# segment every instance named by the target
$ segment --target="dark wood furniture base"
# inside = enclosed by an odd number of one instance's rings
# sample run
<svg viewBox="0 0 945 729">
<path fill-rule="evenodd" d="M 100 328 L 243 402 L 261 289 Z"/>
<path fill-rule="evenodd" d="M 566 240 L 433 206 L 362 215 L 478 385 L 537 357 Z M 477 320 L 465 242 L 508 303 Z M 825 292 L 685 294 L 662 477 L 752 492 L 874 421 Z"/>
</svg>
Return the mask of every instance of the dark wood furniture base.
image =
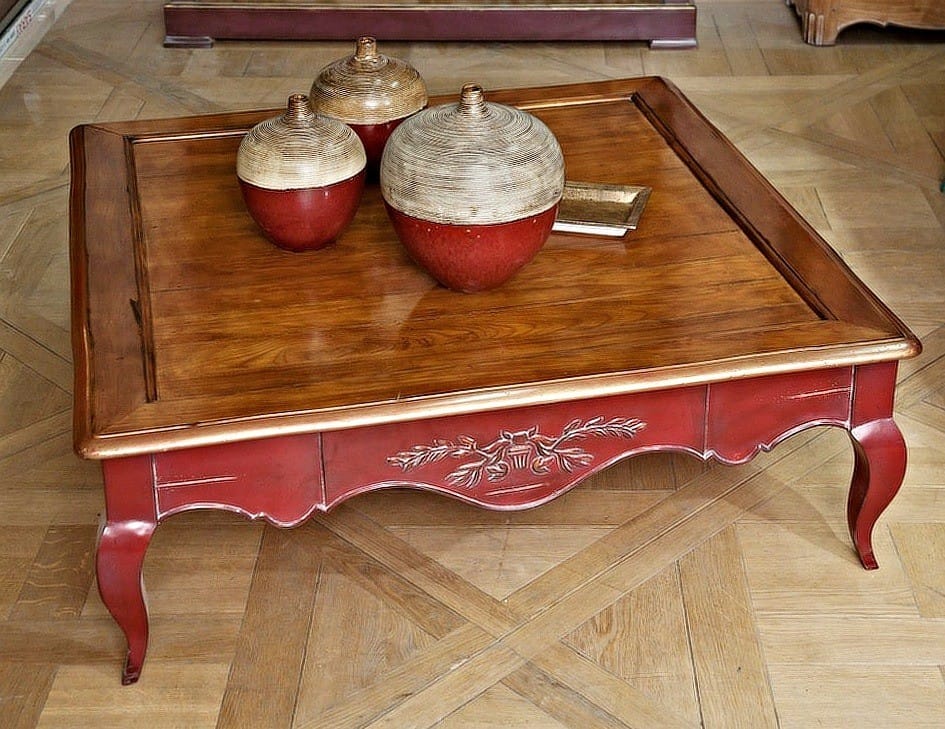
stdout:
<svg viewBox="0 0 945 729">
<path fill-rule="evenodd" d="M 215 40 L 351 40 L 366 33 L 385 40 L 425 41 L 569 41 L 573 40 L 648 41 L 653 48 L 680 48 L 696 46 L 696 6 L 687 0 L 648 0 L 633 2 L 567 2 L 548 4 L 477 2 L 431 5 L 422 3 L 390 2 L 367 10 L 359 2 L 300 2 L 275 4 L 257 1 L 235 2 L 173 0 L 164 6 L 166 47 L 210 47 Z"/>
</svg>

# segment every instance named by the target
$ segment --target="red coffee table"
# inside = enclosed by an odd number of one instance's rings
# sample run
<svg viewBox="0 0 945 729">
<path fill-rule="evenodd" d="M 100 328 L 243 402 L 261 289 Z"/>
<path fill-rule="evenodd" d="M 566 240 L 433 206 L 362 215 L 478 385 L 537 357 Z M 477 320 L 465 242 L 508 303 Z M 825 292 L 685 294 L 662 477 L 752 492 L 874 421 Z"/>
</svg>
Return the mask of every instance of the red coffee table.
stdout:
<svg viewBox="0 0 945 729">
<path fill-rule="evenodd" d="M 242 204 L 235 174 L 235 152 L 245 130 L 274 111 L 82 126 L 72 133 L 71 244 L 75 370 L 75 440 L 79 455 L 102 460 L 107 513 L 96 554 L 102 599 L 129 640 L 124 683 L 138 679 L 149 636 L 141 582 L 142 562 L 155 526 L 173 514 L 196 509 L 226 509 L 288 528 L 361 492 L 392 487 L 422 488 L 493 509 L 518 509 L 544 504 L 618 459 L 642 452 L 673 450 L 736 464 L 812 425 L 836 425 L 849 431 L 856 456 L 847 514 L 853 542 L 865 568 L 876 568 L 870 530 L 902 483 L 907 451 L 892 414 L 898 360 L 918 353 L 921 345 L 777 192 L 673 86 L 657 77 L 630 80 L 490 93 L 489 99 L 519 105 L 542 117 L 562 142 L 569 180 L 646 185 L 654 190 L 637 230 L 621 239 L 555 233 L 535 260 L 507 285 L 490 292 L 464 296 L 439 287 L 407 259 L 387 220 L 377 186 L 369 186 L 352 227 L 329 249 L 298 255 L 276 249 L 261 236 Z"/>
</svg>

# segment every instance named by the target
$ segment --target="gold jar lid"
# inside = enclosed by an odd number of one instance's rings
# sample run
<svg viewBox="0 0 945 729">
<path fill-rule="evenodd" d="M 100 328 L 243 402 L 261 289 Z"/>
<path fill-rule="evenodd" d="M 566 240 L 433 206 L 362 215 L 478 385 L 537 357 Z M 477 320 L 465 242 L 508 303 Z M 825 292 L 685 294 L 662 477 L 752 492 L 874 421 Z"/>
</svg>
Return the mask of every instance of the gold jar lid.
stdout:
<svg viewBox="0 0 945 729">
<path fill-rule="evenodd" d="M 315 114 L 309 106 L 307 95 L 294 94 L 288 98 L 287 110 L 283 115 L 270 118 L 254 126 L 241 141 L 237 157 L 237 174 L 239 178 L 258 187 L 273 190 L 302 189 L 330 185 L 352 177 L 365 168 L 366 157 L 363 145 L 355 133 L 342 122 Z"/>
<path fill-rule="evenodd" d="M 505 223 L 525 218 L 545 211 L 559 202 L 564 188 L 565 177 L 563 153 L 555 136 L 545 124 L 534 116 L 517 108 L 485 101 L 482 87 L 477 84 L 465 84 L 458 103 L 425 109 L 399 125 L 388 141 L 380 168 L 381 191 L 388 204 L 409 216 L 439 223 L 460 225 Z"/>
<path fill-rule="evenodd" d="M 310 93 L 311 105 L 316 112 L 350 124 L 364 125 L 382 124 L 409 116 L 427 105 L 427 89 L 418 71 L 404 61 L 378 53 L 374 37 L 364 36 L 358 39 L 355 54 L 335 61 L 323 68 L 314 81 Z"/>
</svg>

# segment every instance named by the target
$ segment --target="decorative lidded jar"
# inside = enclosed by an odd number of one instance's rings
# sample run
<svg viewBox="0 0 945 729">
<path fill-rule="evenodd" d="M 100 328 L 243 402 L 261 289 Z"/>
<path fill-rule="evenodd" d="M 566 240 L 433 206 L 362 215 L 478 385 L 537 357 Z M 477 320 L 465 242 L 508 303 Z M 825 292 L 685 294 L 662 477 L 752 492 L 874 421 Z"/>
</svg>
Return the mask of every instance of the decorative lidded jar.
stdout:
<svg viewBox="0 0 945 729">
<path fill-rule="evenodd" d="M 366 158 L 363 145 L 353 131 L 341 122 L 317 115 L 312 111 L 305 94 L 294 94 L 288 98 L 288 108 L 283 115 L 268 119 L 254 126 L 241 141 L 237 157 L 237 173 L 244 200 L 252 216 L 267 237 L 279 247 L 295 251 L 316 249 L 328 245 L 349 225 L 355 214 L 364 188 Z"/>
<path fill-rule="evenodd" d="M 323 68 L 314 81 L 310 93 L 311 104 L 316 113 L 339 120 L 351 126 L 361 139 L 365 147 L 369 171 L 376 173 L 386 142 L 392 132 L 403 120 L 426 106 L 428 97 L 426 87 L 418 71 L 404 61 L 378 53 L 376 39 L 364 35 L 357 40 L 355 54 L 334 61 Z"/>
<path fill-rule="evenodd" d="M 485 101 L 481 85 L 465 84 L 458 103 L 426 109 L 404 122 L 392 135 L 383 156 L 380 173 L 381 190 L 396 233 L 412 258 L 442 284 L 454 290 L 470 292 L 495 288 L 511 278 L 540 251 L 551 231 L 565 184 L 564 158 L 557 139 L 544 123 L 524 110 Z"/>
</svg>

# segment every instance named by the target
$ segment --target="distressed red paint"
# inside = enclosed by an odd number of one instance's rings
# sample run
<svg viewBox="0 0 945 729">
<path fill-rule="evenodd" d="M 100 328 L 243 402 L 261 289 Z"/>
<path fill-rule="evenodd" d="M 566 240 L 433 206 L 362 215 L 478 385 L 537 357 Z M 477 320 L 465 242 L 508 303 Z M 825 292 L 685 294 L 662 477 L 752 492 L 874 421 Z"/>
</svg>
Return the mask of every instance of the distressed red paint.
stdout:
<svg viewBox="0 0 945 729">
<path fill-rule="evenodd" d="M 391 220 L 399 238 L 411 257 L 444 286 L 461 292 L 475 292 L 497 287 L 511 278 L 536 256 L 549 236 L 556 217 L 557 205 L 536 215 L 506 223 L 479 225 L 457 225 L 436 223 L 415 218 L 386 205 Z"/>
<path fill-rule="evenodd" d="M 354 176 L 330 185 L 309 188 L 288 190 L 272 190 L 256 186 L 241 179 L 240 185 L 245 202 L 252 216 L 266 237 L 277 246 L 290 251 L 316 250 L 332 243 L 347 227 L 353 219 L 359 205 L 365 182 L 365 174 L 363 170 Z"/>
<path fill-rule="evenodd" d="M 348 124 L 361 140 L 365 150 L 367 161 L 367 170 L 369 178 L 377 180 L 380 162 L 388 139 L 393 132 L 407 117 L 402 117 L 385 123 L 367 124 Z"/>
</svg>

